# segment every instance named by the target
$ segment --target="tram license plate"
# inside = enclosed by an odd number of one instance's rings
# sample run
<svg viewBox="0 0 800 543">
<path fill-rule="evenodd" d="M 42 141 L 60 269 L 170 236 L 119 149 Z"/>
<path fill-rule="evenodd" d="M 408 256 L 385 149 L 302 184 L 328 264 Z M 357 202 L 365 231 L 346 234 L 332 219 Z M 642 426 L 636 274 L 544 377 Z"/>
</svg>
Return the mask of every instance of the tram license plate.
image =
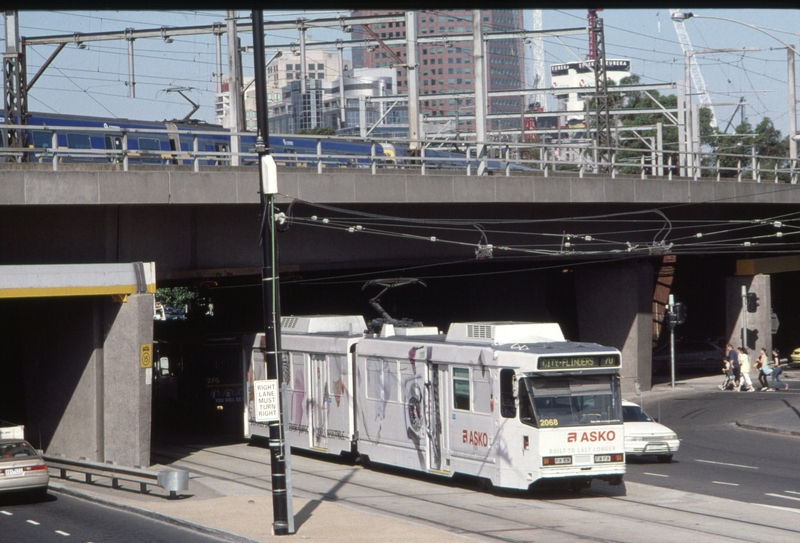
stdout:
<svg viewBox="0 0 800 543">
<path fill-rule="evenodd" d="M 6 469 L 5 472 L 5 476 L 8 477 L 22 476 L 23 474 L 23 469 L 21 468 L 12 468 L 10 469 Z"/>
<path fill-rule="evenodd" d="M 611 462 L 611 458 L 610 455 L 596 455 L 595 458 L 595 462 Z"/>
</svg>

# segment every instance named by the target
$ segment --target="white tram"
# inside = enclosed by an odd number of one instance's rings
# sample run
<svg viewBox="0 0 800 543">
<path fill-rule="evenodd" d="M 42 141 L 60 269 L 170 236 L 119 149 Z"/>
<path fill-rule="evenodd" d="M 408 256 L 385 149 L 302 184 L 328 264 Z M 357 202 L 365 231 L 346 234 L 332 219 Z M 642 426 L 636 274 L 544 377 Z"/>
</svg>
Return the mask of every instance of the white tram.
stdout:
<svg viewBox="0 0 800 543">
<path fill-rule="evenodd" d="M 449 476 L 459 473 L 483 478 L 498 487 L 525 489 L 540 479 L 564 479 L 578 486 L 588 486 L 593 478 L 619 485 L 625 472 L 624 440 L 619 382 L 620 352 L 614 348 L 566 340 L 557 323 L 480 322 L 452 324 L 446 336 L 433 327 L 395 327 L 386 323 L 379 335 L 365 334 L 366 324 L 361 316 L 282 317 L 282 375 L 287 396 L 284 415 L 289 427 L 287 443 L 293 447 L 335 454 L 357 452 L 364 463 L 374 462 Z M 248 401 L 245 407 L 245 435 L 269 435 L 268 425 L 253 420 L 253 380 L 265 379 L 262 333 L 245 342 Z"/>
</svg>

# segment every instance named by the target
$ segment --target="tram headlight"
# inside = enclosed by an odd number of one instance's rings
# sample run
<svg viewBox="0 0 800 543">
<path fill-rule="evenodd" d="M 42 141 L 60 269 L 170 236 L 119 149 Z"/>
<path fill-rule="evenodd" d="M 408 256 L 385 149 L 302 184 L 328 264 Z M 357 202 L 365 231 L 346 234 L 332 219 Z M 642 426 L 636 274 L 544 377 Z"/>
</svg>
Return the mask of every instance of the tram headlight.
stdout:
<svg viewBox="0 0 800 543">
<path fill-rule="evenodd" d="M 543 457 L 543 466 L 566 465 L 572 465 L 572 456 L 556 456 L 554 457 Z"/>
</svg>

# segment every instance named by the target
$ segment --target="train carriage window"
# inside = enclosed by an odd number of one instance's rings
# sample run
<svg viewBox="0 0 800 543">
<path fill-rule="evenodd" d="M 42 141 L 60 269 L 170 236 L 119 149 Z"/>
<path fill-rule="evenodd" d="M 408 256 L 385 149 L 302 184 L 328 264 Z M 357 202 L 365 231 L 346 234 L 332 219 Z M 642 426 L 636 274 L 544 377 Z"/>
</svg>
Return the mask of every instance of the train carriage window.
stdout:
<svg viewBox="0 0 800 543">
<path fill-rule="evenodd" d="M 67 133 L 67 147 L 71 149 L 91 149 L 91 143 L 90 138 L 88 134 L 74 133 Z"/>
<path fill-rule="evenodd" d="M 215 152 L 220 154 L 215 160 L 215 165 L 229 165 L 230 161 L 228 157 L 221 154 L 226 154 L 230 152 L 230 149 L 227 143 L 215 142 Z"/>
<path fill-rule="evenodd" d="M 453 368 L 453 388 L 454 408 L 456 409 L 468 411 L 470 410 L 470 393 L 469 368 Z"/>
<path fill-rule="evenodd" d="M 33 143 L 35 148 L 40 149 L 50 149 L 52 146 L 52 133 L 44 131 L 33 131 Z"/>
<path fill-rule="evenodd" d="M 153 138 L 143 138 L 138 138 L 139 149 L 142 155 L 141 162 L 151 164 L 158 164 L 161 162 L 160 153 L 161 149 L 160 140 Z"/>
<path fill-rule="evenodd" d="M 118 150 L 122 149 L 122 136 L 106 135 L 104 137 L 105 149 L 110 150 Z"/>
<path fill-rule="evenodd" d="M 105 149 L 108 150 L 114 150 L 114 151 L 122 149 L 122 137 L 113 135 L 105 135 L 104 138 Z M 118 161 L 121 156 L 115 153 L 107 155 L 108 162 Z"/>
</svg>

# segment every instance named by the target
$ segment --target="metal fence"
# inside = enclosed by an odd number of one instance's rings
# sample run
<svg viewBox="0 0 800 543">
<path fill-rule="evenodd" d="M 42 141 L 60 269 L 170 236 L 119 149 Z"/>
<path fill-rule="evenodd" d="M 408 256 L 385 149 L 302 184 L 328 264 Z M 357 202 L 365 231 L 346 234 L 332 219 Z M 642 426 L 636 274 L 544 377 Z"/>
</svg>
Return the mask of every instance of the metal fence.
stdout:
<svg viewBox="0 0 800 543">
<path fill-rule="evenodd" d="M 599 149 L 592 140 L 568 139 L 520 143 L 486 142 L 480 147 L 475 141 L 452 140 L 421 140 L 414 142 L 416 150 L 410 153 L 411 142 L 406 139 L 386 140 L 275 134 L 274 137 L 314 142 L 315 151 L 295 152 L 273 149 L 271 153 L 279 167 L 315 168 L 318 174 L 336 168 L 358 168 L 375 174 L 389 170 L 416 170 L 421 176 L 442 173 L 513 175 L 539 174 L 545 176 L 558 172 L 574 174 L 580 177 L 590 175 L 647 177 L 787 183 L 797 184 L 800 166 L 795 158 L 749 155 L 692 153 L 650 148 L 613 147 Z M 23 148 L 0 148 L 0 161 L 8 163 L 28 163 L 49 164 L 55 172 L 63 165 L 102 164 L 126 171 L 139 166 L 180 166 L 197 172 L 215 167 L 237 165 L 254 168 L 259 157 L 253 147 L 237 152 L 230 151 L 230 133 L 213 130 L 180 131 L 181 141 L 191 140 L 191 148 L 175 150 L 148 150 L 129 145 L 132 139 L 141 136 L 176 137 L 176 132 L 167 130 L 97 128 L 66 126 L 37 126 L 30 129 L 51 134 L 48 146 Z M 77 148 L 59 145 L 58 136 L 77 131 L 91 135 L 117 138 L 118 148 Z M 224 149 L 203 150 L 200 145 L 206 138 L 228 138 L 229 145 Z M 333 142 L 358 145 L 360 153 L 327 152 L 326 146 Z M 232 134 L 243 141 L 255 139 L 252 133 Z M 610 157 L 606 162 L 597 157 Z"/>
</svg>

